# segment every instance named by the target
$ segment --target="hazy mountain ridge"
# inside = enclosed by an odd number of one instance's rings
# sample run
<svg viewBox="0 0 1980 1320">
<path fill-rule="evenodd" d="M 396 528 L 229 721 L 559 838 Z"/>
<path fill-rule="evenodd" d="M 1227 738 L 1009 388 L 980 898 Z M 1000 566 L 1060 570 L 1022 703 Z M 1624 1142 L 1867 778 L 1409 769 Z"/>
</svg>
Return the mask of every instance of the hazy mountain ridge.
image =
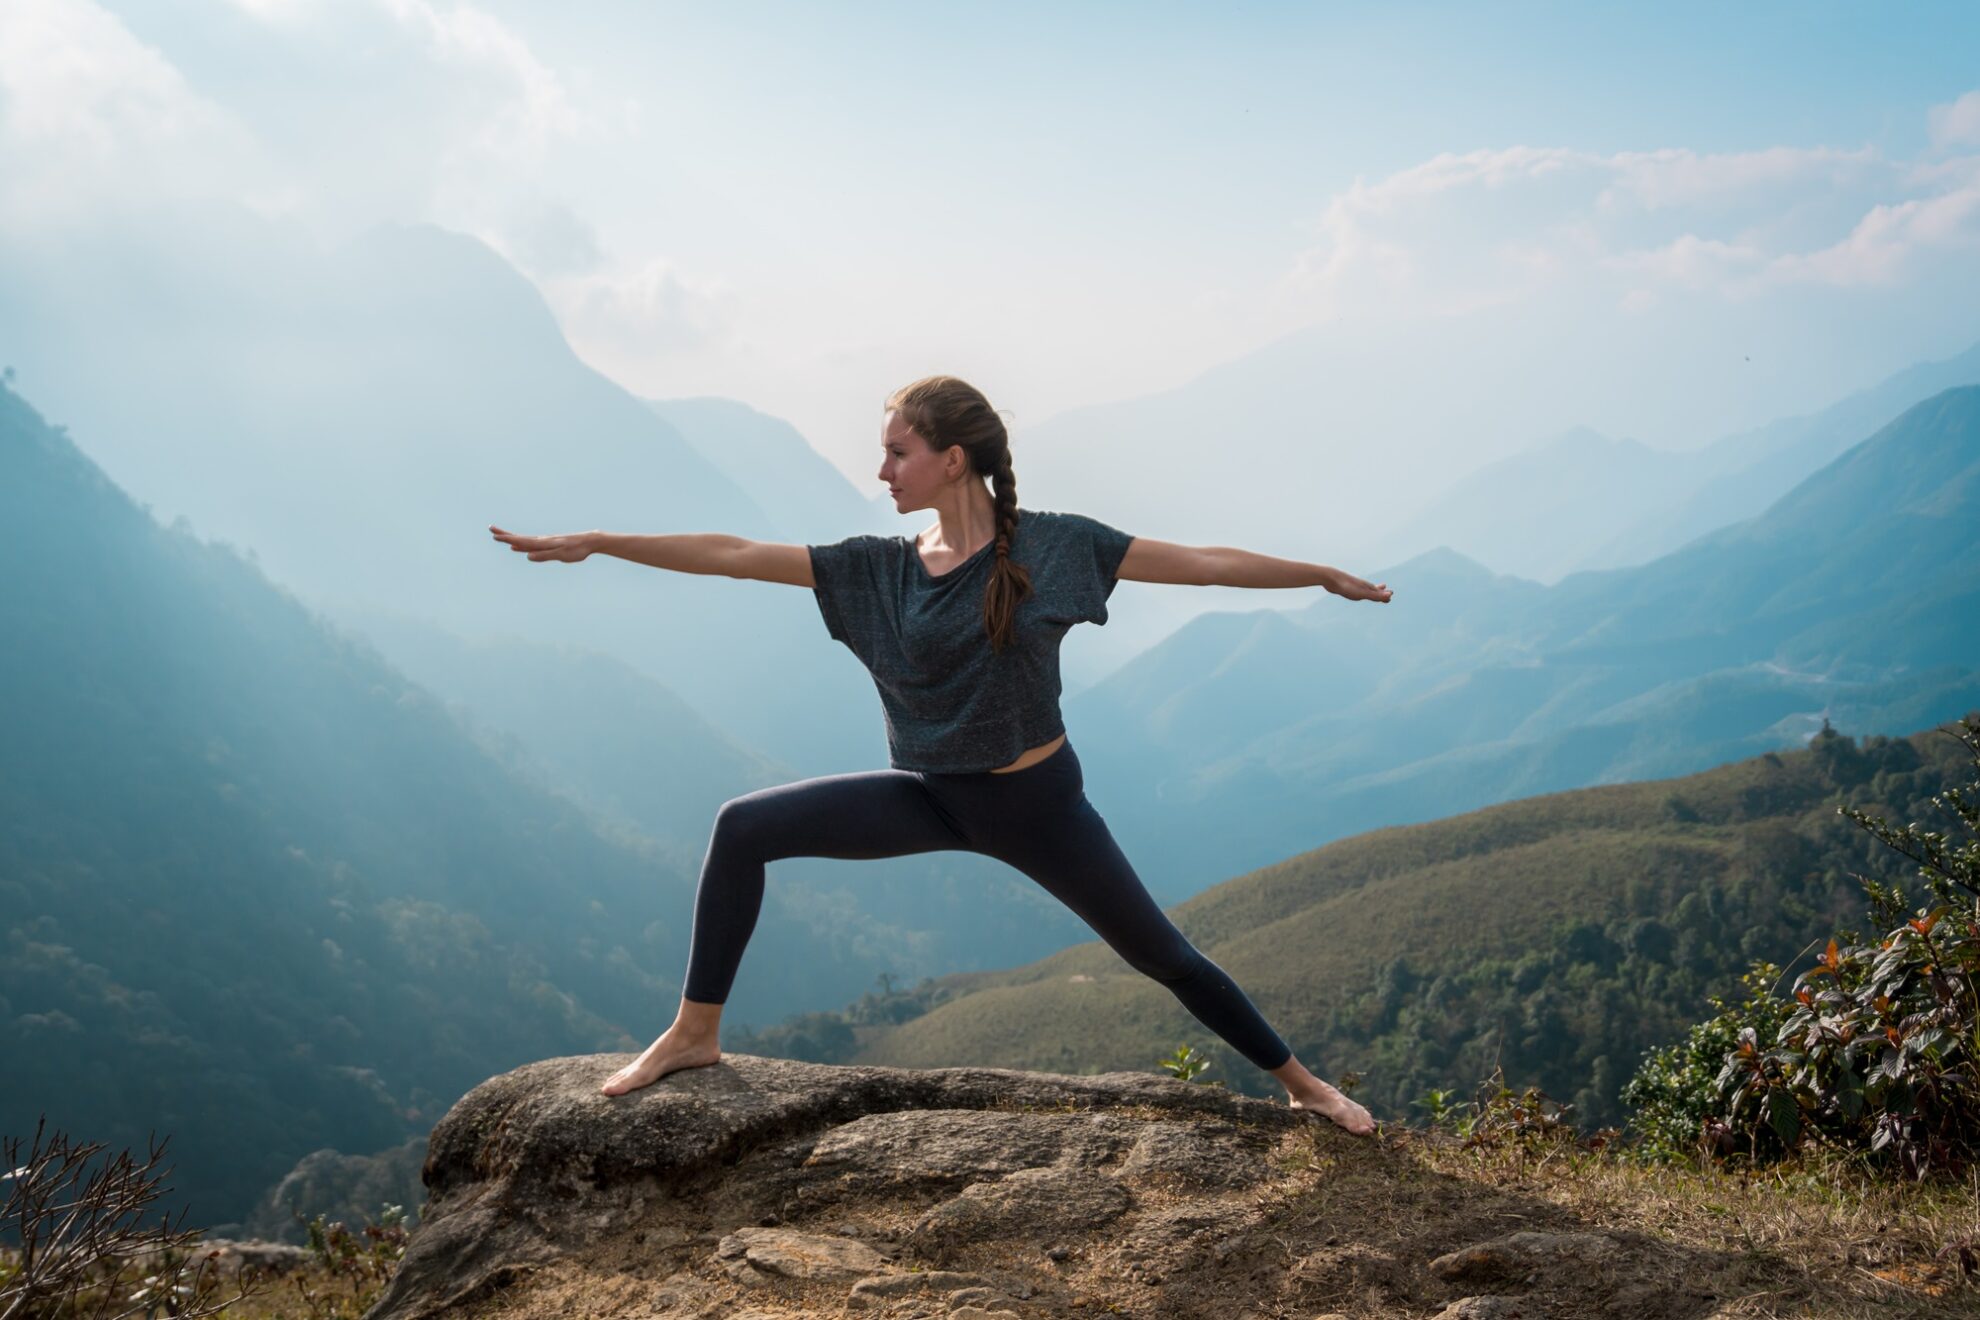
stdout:
<svg viewBox="0 0 1980 1320">
<path fill-rule="evenodd" d="M 1580 427 L 1478 468 L 1381 541 L 1382 558 L 1404 557 L 1420 547 L 1443 542 L 1506 572 L 1551 583 L 1574 571 L 1634 566 L 1651 561 L 1723 526 L 1751 518 L 1897 414 L 1947 389 L 1980 383 L 1980 343 L 1947 360 L 1915 365 L 1814 413 L 1781 419 L 1763 427 L 1728 435 L 1693 450 L 1657 450 Z"/>
<path fill-rule="evenodd" d="M 488 523 L 537 534 L 598 528 L 632 532 L 712 530 L 775 538 L 775 520 L 656 411 L 576 359 L 535 287 L 478 240 L 428 226 L 381 226 L 333 249 L 231 207 L 164 213 L 143 234 L 79 232 L 56 245 L 0 255 L 0 333 L 21 388 L 83 436 L 108 474 L 171 519 L 184 514 L 200 534 L 249 549 L 272 577 L 334 617 L 378 607 L 425 618 L 466 637 L 501 630 L 610 653 L 654 676 L 752 747 L 815 772 L 858 764 L 884 745 L 863 672 L 853 663 L 787 663 L 836 651 L 805 594 L 787 587 L 652 570 L 604 558 L 579 566 L 529 564 L 488 539 Z"/>
<path fill-rule="evenodd" d="M 1446 550 L 1378 574 L 1398 590 L 1391 606 L 1323 600 L 1282 616 L 1329 639 L 1333 655 L 1364 650 L 1381 679 L 1366 691 L 1304 666 L 1314 648 L 1302 639 L 1242 662 L 1248 675 L 1280 665 L 1289 676 L 1274 683 L 1219 677 L 1243 624 L 1199 620 L 1066 705 L 1099 804 L 1158 893 L 1173 899 L 1195 891 L 1234 860 L 1256 866 L 1368 826 L 1436 818 L 1524 794 L 1689 771 L 1770 747 L 1794 746 L 1828 717 L 1843 729 L 1861 731 L 1948 719 L 1980 700 L 1980 609 L 1980 504 L 1973 499 L 1980 448 L 1980 387 L 1958 387 L 1915 405 L 1759 515 L 1639 568 L 1576 573 L 1551 588 L 1489 572 Z M 1195 726 L 1268 730 L 1232 749 L 1208 739 L 1205 754 L 1160 740 L 1157 714 L 1182 700 L 1196 709 Z M 1309 695 L 1296 698 L 1299 673 L 1312 673 Z"/>
</svg>

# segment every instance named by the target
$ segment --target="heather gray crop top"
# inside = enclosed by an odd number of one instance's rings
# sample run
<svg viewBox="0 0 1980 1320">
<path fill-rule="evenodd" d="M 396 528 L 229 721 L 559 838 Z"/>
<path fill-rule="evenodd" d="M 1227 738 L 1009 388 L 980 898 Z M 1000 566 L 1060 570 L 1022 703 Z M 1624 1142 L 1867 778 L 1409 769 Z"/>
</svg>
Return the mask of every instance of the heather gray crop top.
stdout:
<svg viewBox="0 0 1980 1320">
<path fill-rule="evenodd" d="M 1009 553 L 1031 573 L 1032 593 L 1017 607 L 1015 640 L 1000 653 L 992 650 L 983 620 L 983 601 L 995 560 L 994 539 L 944 575 L 930 575 L 911 536 L 856 535 L 832 544 L 808 546 L 815 581 L 814 594 L 829 634 L 849 647 L 871 673 L 881 698 L 893 767 L 939 773 L 981 772 L 1010 764 L 1026 750 L 1064 733 L 1058 651 L 1063 634 L 1076 622 L 1106 623 L 1106 602 L 1133 537 L 1085 515 L 1020 508 Z"/>
</svg>

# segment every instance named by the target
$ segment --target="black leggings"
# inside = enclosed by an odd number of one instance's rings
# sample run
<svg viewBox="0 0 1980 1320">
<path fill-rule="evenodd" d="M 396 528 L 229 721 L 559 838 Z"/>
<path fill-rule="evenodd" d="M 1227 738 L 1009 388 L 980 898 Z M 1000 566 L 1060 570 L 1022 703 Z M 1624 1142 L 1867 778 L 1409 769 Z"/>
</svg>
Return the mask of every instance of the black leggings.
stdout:
<svg viewBox="0 0 1980 1320">
<path fill-rule="evenodd" d="M 725 802 L 717 814 L 698 885 L 684 998 L 698 1003 L 724 1003 L 762 906 L 766 862 L 793 857 L 869 859 L 939 851 L 970 851 L 1002 860 L 1035 880 L 1088 924 L 1132 967 L 1166 986 L 1195 1017 L 1258 1067 L 1271 1072 L 1291 1059 L 1290 1049 L 1231 978 L 1191 944 L 1154 902 L 1086 795 L 1078 758 L 1068 741 L 1041 762 L 1014 772 L 938 773 L 893 769 L 835 774 L 757 790 Z"/>
</svg>

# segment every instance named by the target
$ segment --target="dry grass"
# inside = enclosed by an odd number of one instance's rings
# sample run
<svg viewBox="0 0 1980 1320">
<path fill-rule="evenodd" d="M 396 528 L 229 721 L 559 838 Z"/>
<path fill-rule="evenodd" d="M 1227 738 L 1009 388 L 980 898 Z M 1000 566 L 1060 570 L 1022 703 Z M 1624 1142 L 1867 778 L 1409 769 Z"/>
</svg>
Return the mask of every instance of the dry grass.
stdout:
<svg viewBox="0 0 1980 1320">
<path fill-rule="evenodd" d="M 1649 1232 L 1679 1248 L 1747 1262 L 1771 1278 L 1767 1285 L 1721 1305 L 1720 1314 L 1765 1316 L 1815 1314 L 1834 1317 L 1965 1316 L 1980 1313 L 1980 1168 L 1965 1183 L 1911 1184 L 1867 1173 L 1854 1161 L 1827 1156 L 1760 1170 L 1650 1166 L 1564 1142 L 1548 1147 L 1467 1147 L 1446 1135 L 1411 1131 L 1401 1138 L 1420 1165 L 1471 1182 L 1488 1183 L 1541 1199 L 1591 1223 L 1624 1224 Z"/>
</svg>

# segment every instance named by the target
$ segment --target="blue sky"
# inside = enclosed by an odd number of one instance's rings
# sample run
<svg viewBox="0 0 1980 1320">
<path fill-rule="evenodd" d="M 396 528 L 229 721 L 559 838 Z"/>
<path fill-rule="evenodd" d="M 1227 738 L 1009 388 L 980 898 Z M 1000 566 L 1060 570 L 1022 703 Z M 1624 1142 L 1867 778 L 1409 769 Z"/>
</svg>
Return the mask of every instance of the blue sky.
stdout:
<svg viewBox="0 0 1980 1320">
<path fill-rule="evenodd" d="M 732 396 L 789 419 L 850 474 L 865 478 L 877 397 L 912 376 L 945 369 L 982 381 L 1022 419 L 1160 391 L 1308 325 L 1443 314 L 1483 302 L 1526 307 L 1562 335 L 1601 333 L 1601 318 L 1661 309 L 1707 322 L 1731 298 L 1749 329 L 1778 318 L 1787 365 L 1723 412 L 1726 430 L 1811 407 L 1921 356 L 1947 356 L 1980 335 L 1971 310 L 1980 184 L 1980 5 L 1061 5 L 525 3 L 521 0 L 8 0 L 0 9 L 0 178 L 0 234 L 170 194 L 230 197 L 336 240 L 377 220 L 427 220 L 482 237 L 538 283 L 580 355 L 639 394 Z M 1701 443 L 1717 412 L 1669 408 L 1676 357 L 1644 364 L 1645 397 L 1585 419 L 1665 444 Z"/>
</svg>

